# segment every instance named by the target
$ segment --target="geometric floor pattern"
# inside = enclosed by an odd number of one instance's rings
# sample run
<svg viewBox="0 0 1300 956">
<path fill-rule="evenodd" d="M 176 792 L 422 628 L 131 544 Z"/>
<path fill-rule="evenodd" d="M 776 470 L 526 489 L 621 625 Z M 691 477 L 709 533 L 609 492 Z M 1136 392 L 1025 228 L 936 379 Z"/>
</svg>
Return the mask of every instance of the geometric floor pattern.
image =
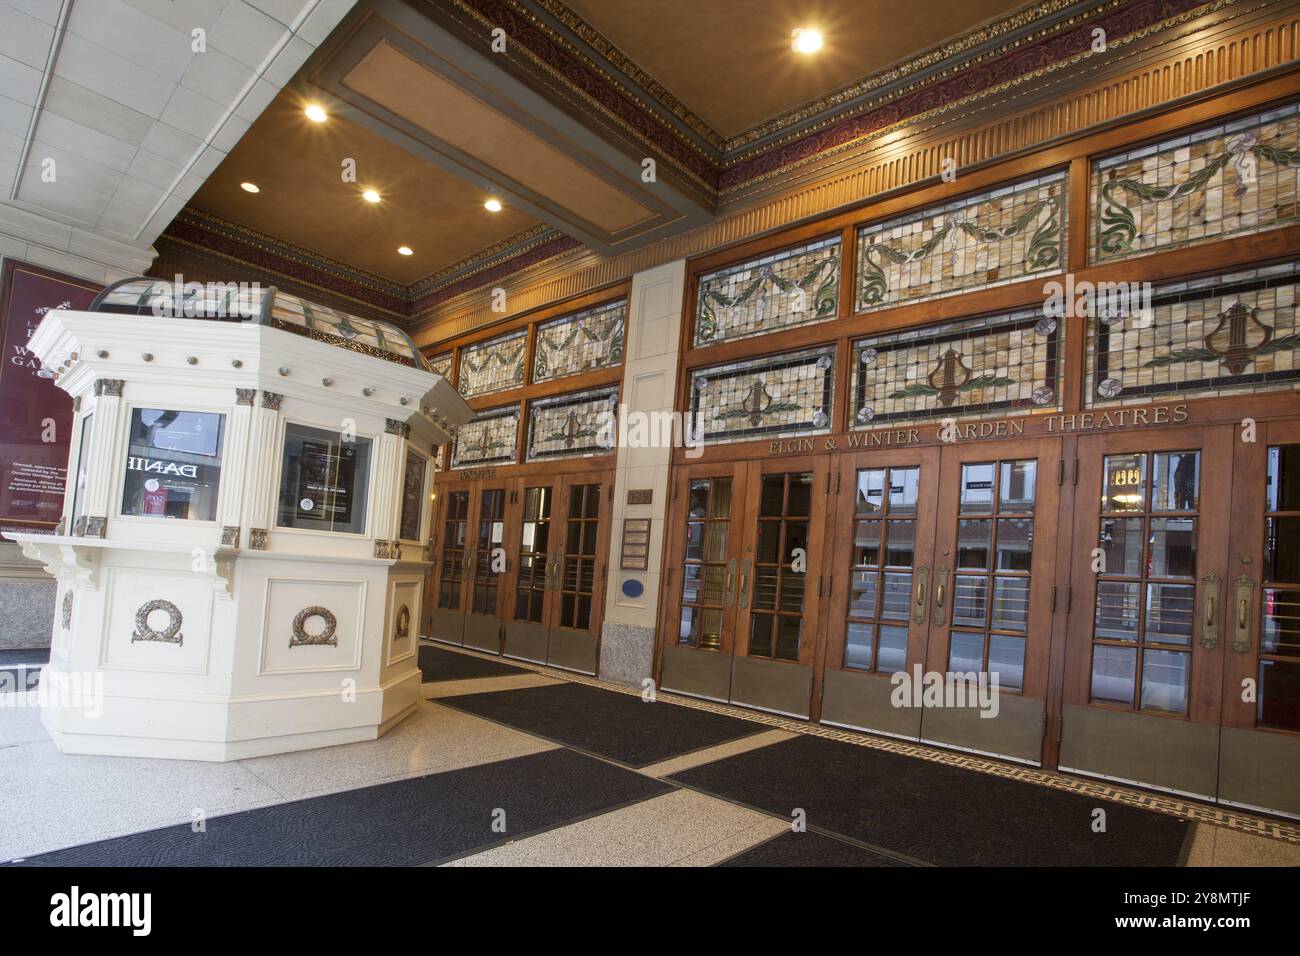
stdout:
<svg viewBox="0 0 1300 956">
<path fill-rule="evenodd" d="M 304 862 L 481 865 L 598 865 L 891 866 L 960 864 L 981 853 L 1013 853 L 1009 846 L 984 848 L 975 840 L 933 843 L 904 816 L 858 821 L 851 796 L 801 786 L 797 754 L 810 746 L 871 747 L 887 762 L 904 757 L 946 765 L 938 776 L 960 770 L 999 777 L 982 806 L 1006 799 L 996 787 L 1034 803 L 1043 786 L 1061 793 L 1065 825 L 1074 826 L 1076 797 L 1102 798 L 1148 819 L 1153 812 L 1186 823 L 1124 861 L 1104 852 L 1102 862 L 1168 863 L 1174 836 L 1189 833 L 1184 854 L 1187 865 L 1299 865 L 1300 829 L 1288 823 L 935 748 L 828 728 L 664 693 L 658 701 L 745 722 L 744 734 L 699 732 L 711 724 L 673 715 L 683 739 L 673 747 L 638 750 L 624 761 L 602 755 L 603 737 L 570 741 L 574 728 L 561 724 L 528 733 L 539 710 L 517 703 L 533 688 L 542 703 L 569 685 L 585 685 L 557 697 L 581 696 L 614 720 L 627 719 L 615 693 L 642 707 L 639 690 L 514 660 L 510 672 L 454 660 L 438 682 L 424 684 L 424 700 L 415 714 L 376 741 L 223 763 L 59 755 L 31 709 L 0 706 L 0 859 L 85 864 Z M 765 806 L 765 786 L 776 783 L 784 766 L 810 804 L 808 832 L 793 832 L 786 793 Z M 515 704 L 494 711 L 499 721 L 468 710 L 471 695 L 514 694 Z M 899 766 L 918 780 L 932 775 L 910 759 Z M 497 809 L 504 815 L 504 832 L 488 825 Z M 1164 831 L 1158 822 L 1128 832 Z M 844 766 L 881 765 L 849 758 Z M 987 789 L 968 775 L 965 786 Z M 807 767 L 825 764 L 820 753 Z M 501 660 L 473 655 L 487 665 Z M 1093 851 L 1082 842 L 1072 852 Z"/>
</svg>

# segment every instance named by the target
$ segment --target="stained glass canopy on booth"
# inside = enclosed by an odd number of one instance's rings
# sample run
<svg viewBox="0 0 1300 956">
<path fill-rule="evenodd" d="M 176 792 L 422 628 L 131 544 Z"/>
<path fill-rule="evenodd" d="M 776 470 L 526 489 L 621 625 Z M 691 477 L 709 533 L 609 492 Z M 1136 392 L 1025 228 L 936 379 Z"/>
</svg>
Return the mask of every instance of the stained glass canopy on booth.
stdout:
<svg viewBox="0 0 1300 956">
<path fill-rule="evenodd" d="M 88 311 L 212 321 L 252 322 L 306 336 L 320 342 L 428 371 L 433 371 L 410 337 L 396 325 L 345 313 L 332 308 L 306 302 L 299 297 L 279 292 L 275 287 L 249 283 L 191 283 L 180 287 L 166 280 L 135 276 L 110 285 L 95 298 Z"/>
</svg>

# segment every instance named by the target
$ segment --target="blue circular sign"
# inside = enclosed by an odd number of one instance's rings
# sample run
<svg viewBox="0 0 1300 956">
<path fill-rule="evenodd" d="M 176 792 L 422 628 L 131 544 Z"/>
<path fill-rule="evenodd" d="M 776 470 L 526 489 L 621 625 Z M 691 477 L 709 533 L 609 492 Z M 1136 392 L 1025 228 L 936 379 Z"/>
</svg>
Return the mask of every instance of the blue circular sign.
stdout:
<svg viewBox="0 0 1300 956">
<path fill-rule="evenodd" d="M 644 591 L 644 586 L 641 580 L 630 578 L 623 581 L 622 586 L 622 592 L 626 597 L 633 598 L 640 597 Z"/>
</svg>

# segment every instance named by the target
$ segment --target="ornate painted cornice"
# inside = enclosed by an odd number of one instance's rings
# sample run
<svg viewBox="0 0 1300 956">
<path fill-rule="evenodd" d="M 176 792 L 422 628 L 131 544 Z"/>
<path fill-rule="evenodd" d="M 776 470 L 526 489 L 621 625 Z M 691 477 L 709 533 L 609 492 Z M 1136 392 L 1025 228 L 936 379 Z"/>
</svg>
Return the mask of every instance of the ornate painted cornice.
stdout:
<svg viewBox="0 0 1300 956">
<path fill-rule="evenodd" d="M 1074 0 L 1045 0 L 728 139 L 717 133 L 616 46 L 560 0 L 447 0 L 423 8 L 429 15 L 486 43 L 493 28 L 503 27 L 511 40 L 504 55 L 508 62 L 568 102 L 580 104 L 589 115 L 598 115 L 624 138 L 646 148 L 719 201 L 735 191 L 824 152 L 835 150 L 884 126 L 896 124 L 1072 62 L 1090 51 L 1094 28 L 1104 28 L 1110 48 L 1181 19 L 1220 7 L 1231 0 L 1105 0 L 1091 3 Z"/>
</svg>

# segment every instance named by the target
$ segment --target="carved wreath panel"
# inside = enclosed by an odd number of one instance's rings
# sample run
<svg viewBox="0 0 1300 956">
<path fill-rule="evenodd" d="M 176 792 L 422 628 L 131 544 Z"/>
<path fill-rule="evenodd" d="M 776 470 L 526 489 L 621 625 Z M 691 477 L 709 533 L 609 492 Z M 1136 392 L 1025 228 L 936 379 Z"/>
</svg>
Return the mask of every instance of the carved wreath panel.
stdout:
<svg viewBox="0 0 1300 956">
<path fill-rule="evenodd" d="M 167 643 L 179 645 L 183 644 L 183 636 L 180 632 L 183 622 L 182 614 L 175 604 L 163 599 L 155 599 L 140 606 L 135 615 L 136 629 L 132 637 L 132 643 L 145 641 Z M 167 624 L 160 631 L 151 626 L 149 616 L 155 612 L 161 612 L 167 615 Z"/>
<path fill-rule="evenodd" d="M 301 646 L 337 646 L 337 619 L 331 611 L 321 606 L 309 606 L 304 608 L 295 616 L 292 626 L 292 634 L 289 644 L 290 648 Z M 306 622 L 313 618 L 319 618 L 325 627 L 317 634 L 309 634 L 306 629 Z"/>
</svg>

